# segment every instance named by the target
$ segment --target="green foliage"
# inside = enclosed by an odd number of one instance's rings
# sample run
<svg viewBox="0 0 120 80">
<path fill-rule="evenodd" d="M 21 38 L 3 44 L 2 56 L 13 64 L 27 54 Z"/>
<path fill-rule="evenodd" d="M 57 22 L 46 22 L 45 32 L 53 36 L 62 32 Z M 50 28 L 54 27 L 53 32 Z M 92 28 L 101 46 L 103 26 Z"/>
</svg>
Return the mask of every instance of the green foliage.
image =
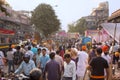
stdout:
<svg viewBox="0 0 120 80">
<path fill-rule="evenodd" d="M 76 32 L 76 30 L 74 24 L 72 23 L 73 24 L 68 24 L 69 29 L 68 32 Z"/>
<path fill-rule="evenodd" d="M 80 19 L 75 23 L 73 23 L 68 25 L 69 29 L 68 32 L 79 32 L 80 34 L 84 34 L 84 32 L 87 28 L 86 22 L 87 23 L 85 19 L 82 18 Z"/>
<path fill-rule="evenodd" d="M 60 22 L 57 18 L 57 16 L 56 16 L 54 11 L 52 7 L 50 5 L 46 4 L 41 4 L 39 5 L 38 5 L 34 11 L 33 10 L 31 21 L 36 27 L 36 29 L 38 29 L 41 33 L 42 31 L 42 35 L 43 34 L 47 37 L 49 37 L 47 36 L 59 30 L 60 28 Z"/>
<path fill-rule="evenodd" d="M 77 31 L 78 29 L 80 34 L 84 34 L 84 31 L 87 29 L 86 20 L 82 18 L 80 19 L 79 19 L 76 25 Z"/>
</svg>

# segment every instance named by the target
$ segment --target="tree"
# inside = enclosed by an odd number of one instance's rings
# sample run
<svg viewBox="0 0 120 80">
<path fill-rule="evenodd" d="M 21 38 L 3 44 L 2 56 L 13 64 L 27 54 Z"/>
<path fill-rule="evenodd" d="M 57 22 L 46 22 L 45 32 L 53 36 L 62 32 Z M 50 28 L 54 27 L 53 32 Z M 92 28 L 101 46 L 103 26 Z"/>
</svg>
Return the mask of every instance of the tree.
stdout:
<svg viewBox="0 0 120 80">
<path fill-rule="evenodd" d="M 80 34 L 84 34 L 85 30 L 87 30 L 87 24 L 85 23 L 87 23 L 85 19 L 82 18 L 78 20 L 76 26 L 77 31 L 78 30 Z"/>
<path fill-rule="evenodd" d="M 60 28 L 60 22 L 58 18 L 57 20 L 57 16 L 56 16 L 54 11 L 52 7 L 50 5 L 46 4 L 41 4 L 39 5 L 38 5 L 34 11 L 33 10 L 31 21 L 36 27 L 36 29 L 40 31 L 41 33 L 42 31 L 42 34 L 46 37 L 47 37 L 51 34 L 59 30 Z"/>
<path fill-rule="evenodd" d="M 82 18 L 80 19 L 74 23 L 68 25 L 69 29 L 68 32 L 79 32 L 80 34 L 84 34 L 84 32 L 87 28 L 86 22 L 87 23 L 85 19 Z"/>
<path fill-rule="evenodd" d="M 68 24 L 68 32 L 76 32 L 76 30 L 73 22 L 72 24 Z"/>
</svg>

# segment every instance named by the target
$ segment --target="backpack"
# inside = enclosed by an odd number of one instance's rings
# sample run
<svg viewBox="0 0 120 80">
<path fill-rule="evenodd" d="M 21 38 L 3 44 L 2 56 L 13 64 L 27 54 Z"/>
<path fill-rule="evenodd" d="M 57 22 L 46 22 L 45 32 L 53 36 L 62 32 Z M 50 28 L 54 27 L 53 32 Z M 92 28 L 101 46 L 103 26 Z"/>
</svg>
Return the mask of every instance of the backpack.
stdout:
<svg viewBox="0 0 120 80">
<path fill-rule="evenodd" d="M 22 61 L 23 53 L 19 51 L 15 51 L 17 52 L 14 52 L 14 63 L 15 65 L 19 65 Z"/>
</svg>

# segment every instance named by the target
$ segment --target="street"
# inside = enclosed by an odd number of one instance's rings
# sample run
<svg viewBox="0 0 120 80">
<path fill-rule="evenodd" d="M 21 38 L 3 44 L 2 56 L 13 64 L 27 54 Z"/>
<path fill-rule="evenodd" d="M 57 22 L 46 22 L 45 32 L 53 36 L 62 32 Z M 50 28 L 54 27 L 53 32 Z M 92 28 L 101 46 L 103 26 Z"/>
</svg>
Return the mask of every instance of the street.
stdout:
<svg viewBox="0 0 120 80">
<path fill-rule="evenodd" d="M 115 71 L 115 75 L 112 76 L 112 80 L 120 80 L 120 69 L 116 69 Z M 90 72 L 88 70 L 85 76 L 85 80 L 89 80 L 89 76 Z M 3 71 L 6 73 L 8 72 L 8 66 L 5 66 Z"/>
</svg>

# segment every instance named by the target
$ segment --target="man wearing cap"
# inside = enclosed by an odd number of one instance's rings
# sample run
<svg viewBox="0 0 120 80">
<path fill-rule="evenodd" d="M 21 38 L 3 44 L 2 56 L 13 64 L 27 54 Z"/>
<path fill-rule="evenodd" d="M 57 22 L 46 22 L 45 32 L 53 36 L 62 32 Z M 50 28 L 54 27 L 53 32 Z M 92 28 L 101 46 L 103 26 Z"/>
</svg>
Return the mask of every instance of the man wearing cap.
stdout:
<svg viewBox="0 0 120 80">
<path fill-rule="evenodd" d="M 87 50 L 86 46 L 82 46 L 82 51 L 79 51 L 78 54 L 78 59 L 77 68 L 77 72 L 76 70 L 77 74 L 78 80 L 83 80 L 85 74 L 86 68 L 88 64 L 88 57 L 89 57 L 87 52 L 85 51 Z"/>
<path fill-rule="evenodd" d="M 110 68 L 109 67 L 109 71 L 110 73 L 108 74 L 111 75 L 110 77 L 109 75 L 109 79 L 110 80 L 111 80 L 111 79 L 112 73 L 111 67 L 112 63 L 112 60 L 109 54 L 109 47 L 106 45 L 105 44 L 102 48 L 102 56 L 101 54 L 102 58 L 103 58 L 107 61 Z M 106 72 L 104 71 L 105 72 L 105 76 L 106 76 Z"/>
<path fill-rule="evenodd" d="M 34 68 L 35 68 L 35 64 L 33 60 L 30 60 L 30 55 L 26 54 L 23 56 L 23 61 L 20 65 L 19 68 L 13 73 L 17 74 L 21 72 L 23 69 L 23 72 L 25 76 L 29 76 L 30 71 Z"/>
<path fill-rule="evenodd" d="M 108 64 L 111 64 L 112 62 L 112 60 L 109 54 L 109 50 L 108 52 L 109 49 L 107 45 L 104 45 L 102 48 L 102 56 L 106 61 L 107 59 Z"/>
</svg>

